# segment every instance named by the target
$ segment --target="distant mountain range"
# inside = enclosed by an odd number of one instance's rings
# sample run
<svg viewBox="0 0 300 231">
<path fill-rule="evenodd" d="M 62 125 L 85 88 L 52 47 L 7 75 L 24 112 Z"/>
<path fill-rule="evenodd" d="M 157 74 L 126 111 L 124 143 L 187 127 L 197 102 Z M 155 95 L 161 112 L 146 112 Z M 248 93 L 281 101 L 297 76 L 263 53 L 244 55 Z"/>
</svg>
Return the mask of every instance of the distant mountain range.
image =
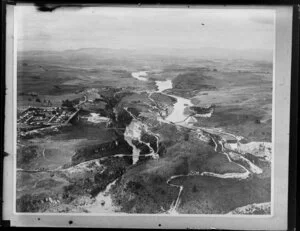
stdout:
<svg viewBox="0 0 300 231">
<path fill-rule="evenodd" d="M 124 59 L 129 58 L 146 58 L 144 57 L 153 58 L 174 58 L 197 59 L 209 59 L 213 60 L 218 59 L 246 59 L 258 61 L 265 61 L 272 62 L 273 58 L 273 54 L 272 50 L 262 49 L 246 49 L 242 50 L 221 48 L 207 47 L 205 48 L 187 49 L 183 49 L 179 48 L 173 49 L 160 48 L 139 50 L 129 49 L 119 49 L 97 48 L 83 48 L 74 50 L 54 51 L 39 50 L 35 51 L 22 51 L 17 54 L 21 56 L 26 55 L 32 56 L 41 55 L 53 55 L 74 56 L 78 56 L 82 57 L 87 56 L 97 58 L 103 57 L 108 58 L 120 58 Z"/>
</svg>

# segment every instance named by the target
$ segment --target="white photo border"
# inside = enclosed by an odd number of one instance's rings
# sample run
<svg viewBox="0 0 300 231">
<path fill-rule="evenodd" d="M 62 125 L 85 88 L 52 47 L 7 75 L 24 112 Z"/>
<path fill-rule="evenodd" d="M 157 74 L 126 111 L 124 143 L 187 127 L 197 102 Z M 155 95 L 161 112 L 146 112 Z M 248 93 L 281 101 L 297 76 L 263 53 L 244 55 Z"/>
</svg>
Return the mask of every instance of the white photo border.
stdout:
<svg viewBox="0 0 300 231">
<path fill-rule="evenodd" d="M 3 205 L 3 220 L 10 220 L 12 226 L 78 227 L 121 228 L 135 228 L 202 229 L 234 229 L 239 230 L 243 229 L 254 230 L 282 230 L 287 229 L 288 212 L 288 183 L 289 149 L 290 106 L 291 72 L 292 30 L 293 6 L 189 6 L 193 8 L 216 9 L 269 9 L 274 10 L 275 24 L 275 39 L 273 55 L 273 105 L 272 110 L 273 116 L 272 123 L 272 139 L 273 145 L 272 174 L 271 215 L 187 215 L 129 214 L 88 214 L 70 213 L 66 214 L 54 213 L 15 213 L 16 193 L 16 142 L 17 138 L 16 119 L 17 98 L 16 81 L 17 81 L 16 72 L 17 51 L 16 46 L 16 28 L 14 23 L 15 13 L 15 6 L 11 5 L 7 5 L 6 46 L 6 86 L 7 90 L 6 94 L 5 111 L 5 137 L 4 144 L 5 151 L 9 154 L 4 160 L 3 184 L 4 188 L 3 196 L 4 200 Z M 187 7 L 185 6 L 158 6 L 150 5 L 145 7 Z M 125 4 L 120 6 L 127 7 Z"/>
</svg>

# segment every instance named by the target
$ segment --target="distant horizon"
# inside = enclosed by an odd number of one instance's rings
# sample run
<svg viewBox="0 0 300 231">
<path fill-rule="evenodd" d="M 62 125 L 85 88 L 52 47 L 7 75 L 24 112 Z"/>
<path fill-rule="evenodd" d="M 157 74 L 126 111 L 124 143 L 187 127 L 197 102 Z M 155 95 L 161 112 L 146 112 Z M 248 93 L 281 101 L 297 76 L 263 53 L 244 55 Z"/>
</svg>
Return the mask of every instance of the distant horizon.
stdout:
<svg viewBox="0 0 300 231">
<path fill-rule="evenodd" d="M 18 54 L 21 56 L 28 54 L 29 55 L 34 55 L 35 53 L 39 55 L 50 54 L 54 54 L 64 55 L 64 53 L 69 54 L 67 53 L 89 54 L 94 57 L 100 56 L 99 57 L 107 55 L 113 57 L 115 55 L 119 55 L 124 58 L 127 53 L 133 57 L 135 55 L 139 56 L 141 55 L 145 56 L 146 55 L 150 57 L 153 56 L 170 57 L 188 59 L 206 59 L 210 60 L 217 59 L 237 60 L 242 59 L 242 60 L 263 61 L 267 62 L 272 63 L 274 54 L 272 50 L 262 49 L 241 49 L 219 48 L 206 47 L 193 49 L 189 48 L 162 48 L 152 49 L 146 48 L 142 49 L 122 48 L 107 48 L 103 47 L 101 48 L 89 47 L 87 48 L 82 48 L 62 50 L 58 51 L 54 50 L 18 50 Z"/>
<path fill-rule="evenodd" d="M 246 48 L 230 48 L 212 47 L 208 47 L 188 48 L 160 48 L 162 47 L 144 48 L 139 49 L 133 48 L 117 48 L 99 47 L 84 47 L 80 48 L 74 48 L 62 50 L 53 50 L 41 49 L 21 50 L 17 50 L 17 52 L 34 52 L 38 51 L 49 52 L 59 52 L 72 51 L 76 51 L 88 49 L 101 49 L 106 50 L 104 49 L 111 50 L 129 50 L 133 51 L 154 50 L 158 49 L 163 50 L 191 50 L 210 49 L 230 50 L 239 51 L 252 50 L 254 49 Z M 254 50 L 256 50 L 269 52 L 273 52 L 273 50 L 272 49 L 262 48 L 258 48 Z"/>
<path fill-rule="evenodd" d="M 60 8 L 50 13 L 38 11 L 33 5 L 17 5 L 16 19 L 18 50 L 28 51 L 33 50 L 45 50 L 54 51 L 103 48 L 112 49 L 144 50 L 159 49 L 203 49 L 211 47 L 222 49 L 247 50 L 265 50 L 270 51 L 274 49 L 275 32 L 274 21 L 275 11 L 266 9 L 237 9 L 165 8 L 144 8 L 122 7 L 87 7 L 75 9 Z"/>
</svg>

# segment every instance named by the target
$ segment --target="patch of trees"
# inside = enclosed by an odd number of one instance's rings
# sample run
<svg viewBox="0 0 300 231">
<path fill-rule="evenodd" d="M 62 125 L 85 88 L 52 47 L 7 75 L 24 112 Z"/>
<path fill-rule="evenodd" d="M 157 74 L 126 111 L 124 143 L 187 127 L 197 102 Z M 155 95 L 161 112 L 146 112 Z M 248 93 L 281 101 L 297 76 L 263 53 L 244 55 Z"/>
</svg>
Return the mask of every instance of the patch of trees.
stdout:
<svg viewBox="0 0 300 231">
<path fill-rule="evenodd" d="M 179 165 L 174 168 L 174 174 L 177 175 L 181 174 L 185 175 L 189 173 L 189 168 L 188 159 L 186 156 L 181 158 L 182 160 L 181 164 Z"/>
<path fill-rule="evenodd" d="M 187 141 L 189 140 L 189 133 L 185 133 L 184 136 L 184 140 Z"/>
<path fill-rule="evenodd" d="M 131 123 L 132 119 L 132 117 L 125 109 L 121 109 L 121 111 L 119 111 L 117 115 L 118 127 L 125 127 Z"/>
<path fill-rule="evenodd" d="M 67 185 L 63 187 L 63 192 L 62 196 L 63 200 L 67 203 L 69 203 L 75 199 L 79 195 L 83 195 L 90 192 L 90 188 L 92 184 L 92 181 L 88 178 L 78 179 L 74 178 L 76 179 L 69 179 L 71 184 Z"/>
<path fill-rule="evenodd" d="M 166 145 L 162 142 L 160 143 L 159 144 L 159 148 L 157 152 L 158 153 L 160 157 L 162 157 L 166 154 L 167 150 Z"/>
<path fill-rule="evenodd" d="M 112 167 L 109 169 L 107 169 L 103 172 L 96 173 L 94 177 L 94 181 L 96 185 L 91 191 L 91 196 L 94 197 L 100 192 L 106 189 L 107 185 L 111 183 L 118 178 L 123 175 L 126 169 L 127 165 L 127 164 L 122 161 L 116 161 L 112 163 L 110 159 L 108 165 Z"/>
<path fill-rule="evenodd" d="M 16 207 L 17 205 L 17 212 L 38 212 L 39 210 L 39 208 L 40 202 L 32 197 L 31 195 L 27 194 L 18 199 L 17 200 Z"/>
<path fill-rule="evenodd" d="M 62 107 L 67 107 L 71 108 L 80 103 L 80 99 L 78 98 L 77 98 L 73 100 L 65 99 L 67 100 L 62 100 Z"/>
<path fill-rule="evenodd" d="M 128 108 L 128 111 L 132 113 L 134 116 L 138 117 L 139 115 L 139 111 L 135 108 Z"/>
<path fill-rule="evenodd" d="M 71 101 L 67 99 L 62 101 L 62 106 L 65 107 L 73 107 L 74 105 L 75 104 Z"/>
<path fill-rule="evenodd" d="M 18 151 L 17 158 L 17 164 L 18 166 L 23 164 L 27 164 L 29 163 L 38 156 L 37 147 L 35 146 L 30 146 L 23 148 Z"/>
<path fill-rule="evenodd" d="M 149 148 L 146 144 L 142 143 L 141 143 L 137 140 L 132 140 L 133 145 L 139 149 L 140 150 L 140 154 L 148 154 L 150 153 L 150 149 Z"/>
<path fill-rule="evenodd" d="M 137 192 L 139 190 L 144 189 L 144 187 L 141 183 L 132 181 L 129 181 L 126 186 L 125 192 L 126 191 L 128 190 L 132 192 Z"/>
<path fill-rule="evenodd" d="M 109 142 L 102 143 L 102 144 L 84 147 L 77 149 L 76 153 L 72 157 L 72 164 L 75 165 L 80 163 L 86 161 L 106 156 L 112 155 L 116 153 L 131 154 L 132 152 L 132 147 L 122 138 L 124 137 L 121 137 L 116 140 Z"/>
<path fill-rule="evenodd" d="M 157 138 L 154 136 L 150 134 L 148 134 L 144 132 L 141 137 L 141 140 L 146 143 L 150 143 L 150 145 L 154 150 L 155 152 L 158 151 L 157 148 Z"/>
<path fill-rule="evenodd" d="M 199 90 L 216 89 L 215 84 L 216 86 L 216 80 L 212 77 L 207 76 L 205 75 L 201 72 L 188 72 L 190 73 L 179 74 L 173 81 L 173 87 L 176 89 L 187 89 L 191 91 L 194 90 Z"/>
<path fill-rule="evenodd" d="M 165 182 L 165 181 L 166 180 L 159 175 L 155 175 L 157 176 L 153 176 L 152 181 L 153 183 L 157 184 L 161 184 Z"/>
<path fill-rule="evenodd" d="M 45 99 L 44 98 L 43 104 L 48 106 L 52 106 L 52 103 L 49 99 L 48 101 Z"/>
</svg>

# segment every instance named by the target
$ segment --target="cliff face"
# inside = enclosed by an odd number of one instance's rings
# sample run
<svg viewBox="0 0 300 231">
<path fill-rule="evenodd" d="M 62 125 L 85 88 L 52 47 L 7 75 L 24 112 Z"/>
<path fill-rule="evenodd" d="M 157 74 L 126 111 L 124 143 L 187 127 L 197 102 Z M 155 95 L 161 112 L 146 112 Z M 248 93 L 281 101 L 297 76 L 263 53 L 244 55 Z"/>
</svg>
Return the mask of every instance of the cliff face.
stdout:
<svg viewBox="0 0 300 231">
<path fill-rule="evenodd" d="M 147 134 L 147 125 L 146 125 L 139 121 L 135 119 L 133 119 L 131 123 L 127 126 L 124 135 L 124 137 L 127 142 L 133 149 L 132 155 L 133 159 L 133 164 L 137 163 L 140 159 L 140 155 L 142 159 L 146 159 L 143 157 L 149 156 L 153 156 L 151 157 L 155 159 L 159 157 L 158 153 L 157 155 L 158 140 L 156 137 L 150 134 Z"/>
<path fill-rule="evenodd" d="M 270 162 L 272 159 L 272 143 L 270 142 L 251 142 L 247 143 L 233 143 L 235 144 L 228 143 L 224 145 L 226 147 L 232 150 L 236 151 L 240 153 L 245 154 L 249 153 L 257 157 L 263 158 L 268 161 Z"/>
<path fill-rule="evenodd" d="M 115 127 L 118 128 L 125 129 L 131 122 L 133 118 L 132 117 L 129 112 L 122 108 L 114 108 L 115 119 L 113 121 Z"/>
<path fill-rule="evenodd" d="M 110 95 L 103 98 L 107 101 L 107 111 L 112 113 L 109 113 L 111 122 L 109 128 L 113 130 L 117 138 L 111 142 L 107 142 L 91 146 L 84 147 L 77 150 L 75 154 L 72 158 L 72 164 L 74 165 L 85 161 L 103 157 L 107 157 L 118 154 L 123 155 L 131 155 L 136 148 L 132 143 L 128 141 L 128 137 L 132 137 L 137 140 L 140 135 L 136 133 L 136 123 L 132 123 L 132 117 L 129 112 L 122 108 L 118 107 L 119 97 L 116 98 L 112 95 Z M 130 126 L 134 124 L 134 127 Z"/>
<path fill-rule="evenodd" d="M 110 142 L 102 143 L 102 144 L 85 147 L 78 149 L 75 154 L 72 158 L 72 164 L 75 165 L 80 163 L 86 161 L 103 157 L 108 157 L 115 154 L 131 154 L 132 152 L 132 147 L 126 142 L 122 136 L 120 136 L 115 140 Z"/>
<path fill-rule="evenodd" d="M 97 200 L 100 193 L 111 196 L 111 207 L 119 207 L 121 212 L 134 213 L 167 213 L 174 204 L 179 213 L 226 213 L 236 207 L 254 203 L 261 203 L 269 200 L 269 196 L 268 174 L 270 162 L 264 160 L 271 160 L 271 144 L 264 142 L 241 143 L 239 137 L 216 128 L 194 128 L 175 124 L 163 119 L 157 120 L 157 111 L 153 107 L 151 97 L 145 93 L 137 93 L 131 94 L 108 90 L 105 94 L 101 95 L 102 100 L 106 102 L 105 115 L 111 122 L 106 126 L 89 126 L 87 130 L 95 129 L 98 131 L 89 135 L 93 141 L 77 147 L 70 163 L 57 170 L 51 171 L 49 178 L 45 172 L 37 174 L 45 178 L 39 180 L 37 186 L 44 185 L 53 185 L 57 188 L 41 186 L 47 196 L 51 190 L 51 200 L 56 203 L 45 203 L 45 199 L 43 194 L 32 195 L 28 194 L 18 199 L 19 206 L 18 211 L 57 212 L 66 212 L 91 211 L 87 205 L 103 206 L 103 201 L 96 205 L 93 200 Z M 205 117 L 205 113 L 213 111 L 214 106 L 205 108 L 191 107 L 195 113 L 199 113 Z M 235 207 L 230 204 L 232 199 L 230 195 L 240 192 L 238 202 Z M 85 126 L 73 126 L 82 139 L 88 139 L 82 131 Z M 221 186 L 226 193 L 221 197 L 218 193 Z M 35 159 L 35 154 L 24 156 L 24 158 Z M 102 137 L 95 141 L 94 135 Z M 235 141 L 230 143 L 228 137 Z M 200 204 L 206 200 L 208 204 Z M 31 207 L 31 201 L 36 201 Z M 200 205 L 196 209 L 194 204 Z M 252 183 L 247 182 L 252 179 Z"/>
<path fill-rule="evenodd" d="M 115 94 L 110 94 L 101 97 L 107 102 L 106 108 L 109 113 L 111 122 L 109 126 L 109 129 L 113 130 L 117 138 L 109 142 L 106 142 L 95 145 L 84 147 L 78 149 L 75 154 L 72 158 L 72 164 L 75 165 L 85 161 L 104 157 L 108 157 L 116 155 L 133 155 L 133 163 L 136 163 L 139 159 L 139 155 L 145 155 L 157 152 L 158 140 L 154 135 L 148 134 L 147 130 L 147 125 L 136 119 L 135 118 L 139 116 L 139 111 L 134 108 L 123 108 L 120 102 L 124 94 Z"/>
</svg>

